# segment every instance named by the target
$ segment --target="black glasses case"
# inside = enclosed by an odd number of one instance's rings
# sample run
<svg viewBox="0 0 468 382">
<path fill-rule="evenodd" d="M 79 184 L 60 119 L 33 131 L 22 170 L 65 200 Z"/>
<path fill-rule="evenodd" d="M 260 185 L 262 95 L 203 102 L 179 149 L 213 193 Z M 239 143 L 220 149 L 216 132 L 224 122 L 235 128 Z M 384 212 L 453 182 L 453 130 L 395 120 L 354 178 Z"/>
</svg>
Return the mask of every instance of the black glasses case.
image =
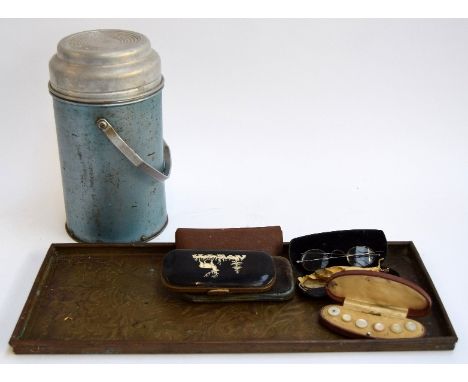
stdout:
<svg viewBox="0 0 468 382">
<path fill-rule="evenodd" d="M 208 250 L 174 250 L 168 253 L 163 260 L 162 275 L 162 282 L 170 290 L 180 294 L 185 299 L 196 302 L 224 302 L 247 301 L 284 301 L 293 297 L 294 289 L 294 281 L 291 268 L 287 259 L 278 256 L 273 257 L 264 252 L 254 251 L 224 250 Z"/>
<path fill-rule="evenodd" d="M 325 252 L 339 251 L 345 253 L 351 248 L 358 246 L 366 246 L 370 248 L 378 255 L 368 267 L 374 267 L 378 265 L 380 259 L 385 259 L 387 251 L 387 241 L 383 231 L 374 229 L 354 229 L 352 230 L 345 230 L 326 232 L 313 234 L 295 238 L 291 240 L 289 248 L 289 258 L 295 274 L 298 276 L 302 276 L 313 273 L 313 271 L 320 268 L 320 261 L 316 261 L 316 269 L 306 270 L 299 261 L 300 261 L 303 253 L 311 249 L 319 249 Z M 299 289 L 307 295 L 315 298 L 327 296 L 324 288 L 304 289 L 298 284 Z M 345 255 L 341 257 L 330 260 L 328 266 L 349 265 Z"/>
</svg>

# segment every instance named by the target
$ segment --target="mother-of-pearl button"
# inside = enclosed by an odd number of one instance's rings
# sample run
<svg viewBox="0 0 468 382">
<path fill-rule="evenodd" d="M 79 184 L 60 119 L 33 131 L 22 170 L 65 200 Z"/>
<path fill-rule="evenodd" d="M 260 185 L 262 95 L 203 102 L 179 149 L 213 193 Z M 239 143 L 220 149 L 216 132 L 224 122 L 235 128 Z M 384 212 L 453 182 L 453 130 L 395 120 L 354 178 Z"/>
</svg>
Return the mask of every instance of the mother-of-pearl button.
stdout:
<svg viewBox="0 0 468 382">
<path fill-rule="evenodd" d="M 333 316 L 337 316 L 339 315 L 341 311 L 339 307 L 335 306 L 332 306 L 328 308 L 328 311 L 327 309 L 329 315 Z"/>
<path fill-rule="evenodd" d="M 367 327 L 368 323 L 366 320 L 361 318 L 361 319 L 356 320 L 355 325 L 359 328 L 363 328 Z"/>
<path fill-rule="evenodd" d="M 395 323 L 393 324 L 392 324 L 390 329 L 391 329 L 392 332 L 397 333 L 397 334 L 402 332 L 402 328 L 400 324 L 396 323 Z"/>
<path fill-rule="evenodd" d="M 352 316 L 349 314 L 343 314 L 342 316 L 342 320 L 346 322 L 350 322 L 352 320 Z"/>
<path fill-rule="evenodd" d="M 417 327 L 417 326 L 414 322 L 410 321 L 409 321 L 405 323 L 405 328 L 409 331 L 413 332 L 416 331 Z"/>
<path fill-rule="evenodd" d="M 374 324 L 373 327 L 374 330 L 380 332 L 384 330 L 385 329 L 385 325 L 383 323 L 379 322 L 378 322 Z"/>
</svg>

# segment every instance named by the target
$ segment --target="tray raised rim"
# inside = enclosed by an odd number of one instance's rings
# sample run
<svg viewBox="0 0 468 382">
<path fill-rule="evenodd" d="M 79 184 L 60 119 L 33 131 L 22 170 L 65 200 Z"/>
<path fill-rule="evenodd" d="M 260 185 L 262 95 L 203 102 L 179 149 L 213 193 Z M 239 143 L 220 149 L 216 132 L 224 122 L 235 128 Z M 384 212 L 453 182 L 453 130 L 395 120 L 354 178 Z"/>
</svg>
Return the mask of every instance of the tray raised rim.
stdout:
<svg viewBox="0 0 468 382">
<path fill-rule="evenodd" d="M 58 253 L 56 249 L 65 248 L 131 248 L 135 249 L 164 248 L 172 249 L 176 245 L 172 242 L 121 244 L 95 243 L 91 244 L 77 243 L 52 243 L 49 248 L 40 268 L 11 337 L 9 343 L 15 354 L 114 354 L 197 353 L 240 353 L 305 352 L 337 352 L 360 351 L 453 350 L 458 339 L 444 306 L 429 274 L 413 242 L 409 241 L 389 241 L 388 246 L 409 246 L 414 255 L 417 264 L 430 286 L 430 293 L 434 301 L 440 306 L 442 317 L 449 335 L 442 336 L 395 340 L 342 339 L 334 340 L 313 339 L 299 340 L 283 340 L 217 341 L 166 342 L 150 340 L 145 341 L 127 340 L 42 340 L 21 339 L 21 335 L 27 327 L 29 317 L 32 314 L 38 288 L 42 281 L 47 278 L 51 262 Z M 284 250 L 288 248 L 290 242 L 284 242 Z"/>
</svg>

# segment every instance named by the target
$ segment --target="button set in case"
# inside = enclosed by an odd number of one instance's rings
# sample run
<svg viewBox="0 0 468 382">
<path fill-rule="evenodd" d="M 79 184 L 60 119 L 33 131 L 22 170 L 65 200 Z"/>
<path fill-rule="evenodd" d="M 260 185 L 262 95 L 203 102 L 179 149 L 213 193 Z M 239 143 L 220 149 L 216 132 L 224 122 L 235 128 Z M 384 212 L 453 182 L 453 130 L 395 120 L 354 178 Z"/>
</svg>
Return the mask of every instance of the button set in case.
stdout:
<svg viewBox="0 0 468 382">
<path fill-rule="evenodd" d="M 331 305 L 323 307 L 320 313 L 322 320 L 336 328 L 358 336 L 363 336 L 371 338 L 393 339 L 402 338 L 414 338 L 423 336 L 425 329 L 419 322 L 403 317 L 398 317 L 378 315 L 355 310 L 344 306 Z"/>
</svg>

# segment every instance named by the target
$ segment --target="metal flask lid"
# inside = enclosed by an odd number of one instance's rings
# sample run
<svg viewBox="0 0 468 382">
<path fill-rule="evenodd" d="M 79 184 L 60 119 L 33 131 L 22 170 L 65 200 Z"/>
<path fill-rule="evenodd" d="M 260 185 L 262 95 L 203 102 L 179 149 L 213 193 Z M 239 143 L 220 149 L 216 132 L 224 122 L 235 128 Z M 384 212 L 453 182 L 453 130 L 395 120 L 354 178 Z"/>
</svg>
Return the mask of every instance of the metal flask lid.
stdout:
<svg viewBox="0 0 468 382">
<path fill-rule="evenodd" d="M 57 52 L 50 61 L 49 66 L 50 75 L 49 90 L 55 96 L 74 102 L 100 104 L 129 102 L 143 98 L 159 90 L 163 85 L 160 57 L 151 47 L 149 40 L 143 35 L 136 32 L 121 30 L 92 30 L 74 34 L 64 38 L 58 43 Z"/>
</svg>

